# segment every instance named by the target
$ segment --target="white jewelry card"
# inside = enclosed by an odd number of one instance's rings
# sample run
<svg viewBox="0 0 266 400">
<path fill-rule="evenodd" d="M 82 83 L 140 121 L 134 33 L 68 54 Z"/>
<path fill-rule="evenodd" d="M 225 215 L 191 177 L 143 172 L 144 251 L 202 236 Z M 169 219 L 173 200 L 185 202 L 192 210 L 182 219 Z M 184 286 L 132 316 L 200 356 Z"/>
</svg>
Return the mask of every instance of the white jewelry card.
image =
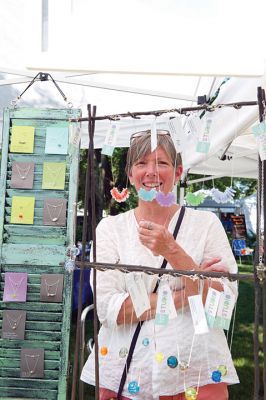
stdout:
<svg viewBox="0 0 266 400">
<path fill-rule="evenodd" d="M 169 319 L 175 318 L 176 316 L 176 312 L 174 304 L 171 290 L 169 284 L 166 282 L 161 281 L 161 283 L 159 286 L 158 293 L 156 310 L 155 319 L 155 324 L 157 325 L 161 325 L 166 326 L 168 323 Z"/>
<path fill-rule="evenodd" d="M 145 286 L 143 279 L 142 274 L 133 273 L 129 273 L 125 275 L 125 279 L 127 288 L 128 293 L 129 292 L 132 302 L 137 318 L 138 318 L 146 311 L 150 309 L 150 302 L 146 287 Z"/>
<path fill-rule="evenodd" d="M 67 155 L 68 153 L 68 127 L 47 127 L 46 132 L 45 153 L 48 154 L 58 154 Z"/>
<path fill-rule="evenodd" d="M 221 292 L 217 313 L 215 320 L 214 326 L 215 328 L 219 328 L 227 330 L 229 330 L 230 324 L 231 319 L 236 300 L 236 298 L 232 291 L 228 287 L 224 286 L 224 292 Z"/>
<path fill-rule="evenodd" d="M 210 287 L 208 290 L 207 296 L 204 308 L 205 308 L 205 312 L 208 325 L 211 328 L 213 328 L 217 311 L 220 298 L 221 294 L 221 292 L 217 291 L 217 290 Z"/>
<path fill-rule="evenodd" d="M 120 125 L 116 122 L 112 121 L 106 135 L 104 143 L 102 148 L 102 152 L 101 153 L 105 155 L 112 156 L 116 143 L 117 137 L 118 131 L 119 133 Z"/>
<path fill-rule="evenodd" d="M 175 117 L 173 118 L 169 118 L 169 120 L 168 122 L 170 135 L 175 146 L 177 154 L 182 152 L 182 141 L 184 134 L 184 133 L 182 125 L 181 120 L 179 117 Z"/>
<path fill-rule="evenodd" d="M 80 124 L 76 123 L 71 123 L 69 126 L 69 143 L 73 145 L 74 147 L 79 148 L 81 137 L 81 131 Z"/>
<path fill-rule="evenodd" d="M 206 318 L 203 304 L 201 295 L 195 295 L 193 296 L 188 296 L 189 305 L 191 313 L 194 328 L 195 334 L 202 334 L 207 333 L 210 331 L 209 330 Z"/>
</svg>

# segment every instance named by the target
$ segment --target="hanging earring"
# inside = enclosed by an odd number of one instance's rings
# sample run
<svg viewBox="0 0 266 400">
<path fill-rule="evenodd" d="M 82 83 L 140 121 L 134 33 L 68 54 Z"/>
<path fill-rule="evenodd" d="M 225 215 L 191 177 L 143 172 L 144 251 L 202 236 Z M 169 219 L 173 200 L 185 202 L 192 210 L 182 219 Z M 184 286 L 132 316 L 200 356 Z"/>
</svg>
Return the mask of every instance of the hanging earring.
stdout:
<svg viewBox="0 0 266 400">
<path fill-rule="evenodd" d="M 129 188 L 123 188 L 121 192 L 119 191 L 117 187 L 113 187 L 110 191 L 112 198 L 116 200 L 117 202 L 122 203 L 120 202 L 125 202 L 128 198 L 130 193 L 128 189 Z"/>
<path fill-rule="evenodd" d="M 157 203 L 162 206 L 165 207 L 169 207 L 176 203 L 176 201 L 175 196 L 173 192 L 168 192 L 170 193 L 165 194 L 162 192 L 157 192 L 156 199 Z"/>
</svg>

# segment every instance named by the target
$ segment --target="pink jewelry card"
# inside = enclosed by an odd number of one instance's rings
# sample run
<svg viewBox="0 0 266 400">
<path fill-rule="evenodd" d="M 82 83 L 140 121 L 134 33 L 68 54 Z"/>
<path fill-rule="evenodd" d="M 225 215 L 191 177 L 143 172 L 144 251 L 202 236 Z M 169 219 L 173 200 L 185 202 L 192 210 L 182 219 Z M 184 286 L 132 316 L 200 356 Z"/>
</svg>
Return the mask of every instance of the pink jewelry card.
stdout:
<svg viewBox="0 0 266 400">
<path fill-rule="evenodd" d="M 27 286 L 27 273 L 22 273 L 6 272 L 5 275 L 5 281 L 3 299 L 4 302 L 26 302 Z"/>
</svg>

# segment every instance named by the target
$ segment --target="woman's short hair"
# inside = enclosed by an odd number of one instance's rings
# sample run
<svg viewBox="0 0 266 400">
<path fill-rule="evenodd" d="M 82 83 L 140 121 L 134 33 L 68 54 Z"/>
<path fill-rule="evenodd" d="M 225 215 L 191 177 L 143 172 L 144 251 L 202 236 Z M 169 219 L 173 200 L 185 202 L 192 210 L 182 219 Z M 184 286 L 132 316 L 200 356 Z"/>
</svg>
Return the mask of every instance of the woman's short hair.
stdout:
<svg viewBox="0 0 266 400">
<path fill-rule="evenodd" d="M 144 157 L 151 152 L 151 130 L 141 132 L 137 132 L 131 136 L 129 150 L 128 148 L 126 167 L 126 172 L 129 173 L 132 167 L 136 161 Z M 175 168 L 182 165 L 182 161 L 181 154 L 176 152 L 176 149 L 170 135 L 168 131 L 163 131 L 157 130 L 157 146 L 160 146 L 166 153 L 169 156 L 172 163 Z"/>
</svg>

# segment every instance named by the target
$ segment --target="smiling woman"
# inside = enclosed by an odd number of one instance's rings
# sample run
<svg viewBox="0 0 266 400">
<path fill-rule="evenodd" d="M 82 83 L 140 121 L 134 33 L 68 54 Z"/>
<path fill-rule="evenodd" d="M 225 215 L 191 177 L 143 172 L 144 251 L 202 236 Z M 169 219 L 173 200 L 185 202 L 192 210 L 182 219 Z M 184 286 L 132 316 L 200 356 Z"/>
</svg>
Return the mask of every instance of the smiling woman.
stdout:
<svg viewBox="0 0 266 400">
<path fill-rule="evenodd" d="M 200 285 L 195 281 L 188 278 L 178 276 L 159 281 L 157 276 L 108 270 L 104 272 L 97 271 L 97 307 L 99 319 L 102 325 L 99 333 L 100 393 L 100 400 L 119 399 L 154 400 L 177 400 L 185 398 L 191 400 L 219 399 L 224 400 L 228 398 L 227 385 L 239 382 L 232 361 L 223 329 L 207 329 L 199 335 L 196 329 L 188 303 L 196 298 L 201 302 L 205 302 L 209 287 L 207 282 Z M 181 208 L 172 197 L 172 192 L 182 173 L 181 157 L 177 152 L 168 131 L 156 131 L 157 147 L 151 151 L 151 130 L 132 134 L 127 160 L 127 175 L 139 194 L 138 206 L 134 209 L 118 215 L 105 218 L 97 226 L 97 262 L 152 266 L 159 269 L 165 267 L 180 270 L 226 271 L 237 272 L 237 266 L 225 233 L 221 223 L 213 213 Z M 219 292 L 231 293 L 232 299 L 237 295 L 237 288 L 234 283 L 224 280 L 211 282 L 211 288 Z M 90 384 L 94 384 L 94 352 L 92 352 L 83 369 L 81 379 Z M 173 305 L 167 319 L 162 316 L 166 299 Z"/>
</svg>

